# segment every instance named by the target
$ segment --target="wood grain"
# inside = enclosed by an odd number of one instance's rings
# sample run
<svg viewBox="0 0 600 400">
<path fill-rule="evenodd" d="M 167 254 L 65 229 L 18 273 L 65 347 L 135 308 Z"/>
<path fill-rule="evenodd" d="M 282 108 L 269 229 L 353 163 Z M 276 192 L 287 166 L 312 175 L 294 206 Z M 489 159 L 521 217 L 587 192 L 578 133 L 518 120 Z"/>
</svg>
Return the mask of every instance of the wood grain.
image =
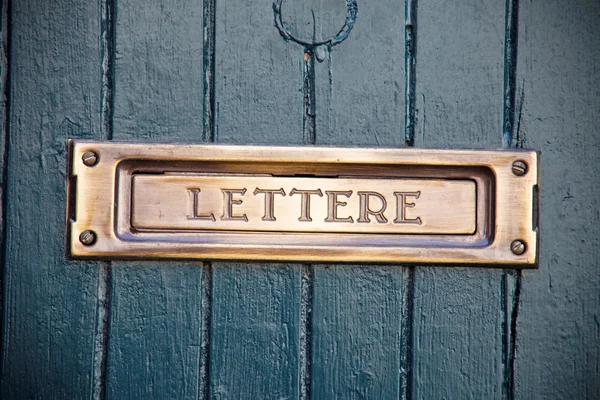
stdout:
<svg viewBox="0 0 600 400">
<path fill-rule="evenodd" d="M 598 271 L 600 259 L 600 190 L 597 177 L 600 164 L 600 138 L 598 131 L 600 40 L 597 29 L 600 18 L 600 5 L 595 1 L 555 1 L 541 2 L 522 2 L 520 9 L 517 108 L 521 136 L 526 140 L 526 146 L 542 148 L 541 181 L 541 251 L 540 270 L 524 272 L 522 280 L 521 303 L 516 326 L 515 399 L 570 398 L 600 399 L 600 281 Z"/>
<path fill-rule="evenodd" d="M 249 2 L 231 2 L 219 4 L 216 10 L 216 45 L 218 49 L 215 62 L 216 68 L 215 82 L 216 98 L 216 141 L 229 143 L 294 144 L 302 143 L 302 126 L 303 114 L 302 79 L 303 52 L 301 46 L 283 40 L 273 22 L 273 0 L 262 0 Z"/>
<path fill-rule="evenodd" d="M 313 315 L 312 396 L 316 399 L 349 398 L 398 398 L 400 391 L 400 345 L 402 286 L 402 277 L 401 268 L 397 266 L 315 265 L 314 278 L 314 292 Z"/>
<path fill-rule="evenodd" d="M 299 364 L 300 344 L 299 333 L 301 270 L 298 265 L 214 263 L 213 278 L 210 361 L 210 396 L 217 398 L 297 398 L 299 391 Z M 284 41 L 273 23 L 273 2 L 269 0 L 248 2 L 220 2 L 216 9 L 216 72 L 215 76 L 216 124 L 215 140 L 219 142 L 239 143 L 302 144 L 303 132 L 302 128 L 303 118 L 302 75 L 303 52 L 300 46 Z"/>
<path fill-rule="evenodd" d="M 134 262 L 114 262 L 112 268 L 112 297 L 108 351 L 107 393 L 110 398 L 197 398 L 201 350 L 201 287 L 202 263 Z M 164 142 L 200 142 L 203 136 L 203 4 L 196 1 L 157 1 L 138 3 L 117 2 L 115 27 L 116 41 L 114 109 L 114 140 L 126 140 Z"/>
<path fill-rule="evenodd" d="M 3 2 L 0 6 L 0 116 L 0 210 L 0 336 L 3 332 L 4 317 L 4 268 L 6 261 L 5 242 L 6 244 L 6 211 L 7 201 L 6 190 L 8 170 L 7 171 L 8 155 L 8 136 L 9 104 L 10 84 L 9 80 L 10 76 L 9 66 L 10 60 L 9 38 L 10 30 L 8 24 L 10 11 L 8 2 Z M 3 343 L 0 338 L 0 360 L 3 353 Z M 0 382 L 2 374 L 1 360 L 0 362 Z"/>
<path fill-rule="evenodd" d="M 101 52 L 98 39 L 100 18 L 98 4 L 82 1 L 66 1 L 48 2 L 32 0 L 12 2 L 11 26 L 12 30 L 10 120 L 6 190 L 6 218 L 7 230 L 4 265 L 4 323 L 3 327 L 1 398 L 54 398 L 89 397 L 91 393 L 98 273 L 98 262 L 67 262 L 65 254 L 65 217 L 67 166 L 66 138 L 100 139 L 101 135 Z"/>
<path fill-rule="evenodd" d="M 358 2 L 358 16 L 354 28 L 347 39 L 330 50 L 319 48 L 315 53 L 323 58 L 322 62 L 316 62 L 315 69 L 317 144 L 383 147 L 397 147 L 403 145 L 404 119 L 404 2 L 399 0 L 386 0 L 377 2 Z M 315 5 L 315 11 L 323 6 Z M 328 29 L 333 23 L 325 25 Z M 343 24 L 342 18 L 337 24 Z M 332 12 L 332 17 L 337 15 Z"/>
<path fill-rule="evenodd" d="M 450 2 L 438 4 L 419 2 L 417 18 L 417 75 L 416 79 L 417 123 L 415 147 L 440 147 L 501 148 L 502 129 L 504 5 L 501 1 L 462 1 L 459 7 Z M 413 398 L 418 399 L 440 398 L 501 398 L 504 378 L 503 359 L 504 324 L 502 270 L 454 268 L 450 269 L 417 267 L 415 272 Z"/>
<path fill-rule="evenodd" d="M 318 264 L 314 269 L 314 299 L 312 307 L 312 398 L 395 398 L 400 397 L 401 375 L 402 267 L 366 265 L 358 266 L 338 265 L 334 267 Z M 354 28 L 347 39 L 330 50 L 322 48 L 315 51 L 324 61 L 315 63 L 316 121 L 316 143 L 344 146 L 394 147 L 403 144 L 404 117 L 403 113 L 404 79 L 403 1 L 387 0 L 374 3 L 358 1 L 358 16 Z M 316 0 L 315 13 L 322 7 Z M 318 29 L 328 28 L 334 23 L 329 23 Z"/>
<path fill-rule="evenodd" d="M 215 263 L 213 267 L 213 298 L 211 342 L 210 397 L 217 399 L 246 398 L 267 398 L 271 399 L 294 398 L 298 396 L 299 382 L 298 378 L 299 354 L 299 323 L 300 271 L 297 265 L 273 264 L 263 265 L 253 264 Z"/>
</svg>

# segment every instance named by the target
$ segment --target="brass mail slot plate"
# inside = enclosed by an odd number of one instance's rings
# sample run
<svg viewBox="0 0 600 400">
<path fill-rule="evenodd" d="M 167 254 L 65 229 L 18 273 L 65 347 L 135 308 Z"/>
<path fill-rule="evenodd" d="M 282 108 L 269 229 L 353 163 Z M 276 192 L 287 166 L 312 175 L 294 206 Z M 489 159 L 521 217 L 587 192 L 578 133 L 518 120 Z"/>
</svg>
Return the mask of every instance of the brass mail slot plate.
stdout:
<svg viewBox="0 0 600 400">
<path fill-rule="evenodd" d="M 205 145 L 137 144 L 112 142 L 71 141 L 68 216 L 70 255 L 75 258 L 224 259 L 323 262 L 386 262 L 416 264 L 475 264 L 493 266 L 535 267 L 537 261 L 538 245 L 537 213 L 538 173 L 538 152 L 525 150 L 477 151 L 471 150 L 379 149 Z"/>
</svg>

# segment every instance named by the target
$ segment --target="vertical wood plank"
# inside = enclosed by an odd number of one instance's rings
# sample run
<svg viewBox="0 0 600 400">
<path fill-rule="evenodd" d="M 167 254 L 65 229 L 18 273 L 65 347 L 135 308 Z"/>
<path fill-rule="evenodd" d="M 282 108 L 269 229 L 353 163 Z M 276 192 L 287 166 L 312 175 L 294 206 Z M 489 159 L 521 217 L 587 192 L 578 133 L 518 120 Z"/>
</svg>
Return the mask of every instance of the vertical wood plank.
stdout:
<svg viewBox="0 0 600 400">
<path fill-rule="evenodd" d="M 273 264 L 265 265 L 233 264 L 218 263 L 213 265 L 213 316 L 211 338 L 211 397 L 218 399 L 243 398 L 267 398 L 271 399 L 294 398 L 298 396 L 298 370 L 299 338 L 298 325 L 299 313 L 298 304 L 300 295 L 299 270 L 298 265 Z"/>
<path fill-rule="evenodd" d="M 1 361 L 3 350 L 3 345 L 1 337 L 3 331 L 4 301 L 4 266 L 6 262 L 5 244 L 6 242 L 6 215 L 7 199 L 6 192 L 8 153 L 8 147 L 9 92 L 10 88 L 9 61 L 10 56 L 9 52 L 10 28 L 8 23 L 10 10 L 9 4 L 6 0 L 0 3 L 0 359 Z M 0 378 L 2 368 L 0 363 Z"/>
<path fill-rule="evenodd" d="M 114 109 L 114 139 L 161 142 L 200 142 L 203 136 L 203 3 L 196 1 L 155 0 L 140 2 L 117 2 L 115 27 L 116 42 Z M 112 268 L 112 300 L 110 316 L 107 395 L 116 398 L 197 398 L 201 351 L 201 285 L 202 265 L 198 263 L 166 262 L 114 262 Z"/>
<path fill-rule="evenodd" d="M 504 18 L 504 4 L 493 0 L 444 3 L 419 2 L 417 17 L 417 74 L 416 79 L 417 127 L 415 147 L 435 147 L 500 148 L 502 141 Z M 413 398 L 418 399 L 441 398 L 501 398 L 503 389 L 504 323 L 502 270 L 492 269 L 417 267 L 415 271 L 414 301 Z"/>
<path fill-rule="evenodd" d="M 273 0 L 261 0 L 260 1 L 222 2 L 216 6 L 216 46 L 217 46 L 215 83 L 216 87 L 216 140 L 220 142 L 240 143 L 285 144 L 298 144 L 302 142 L 303 105 L 302 98 L 302 48 L 293 42 L 285 42 L 273 24 Z"/>
<path fill-rule="evenodd" d="M 294 398 L 299 396 L 299 333 L 301 270 L 300 265 L 214 263 L 212 300 L 211 333 L 210 395 L 217 399 L 240 398 Z M 303 133 L 302 65 L 303 61 L 302 47 L 284 41 L 273 24 L 273 0 L 239 2 L 218 2 L 216 9 L 216 73 L 215 77 L 216 97 L 216 141 L 233 143 L 294 144 L 302 143 Z"/>
<path fill-rule="evenodd" d="M 402 271 L 400 266 L 360 266 L 340 265 L 330 266 L 318 265 L 314 271 L 313 336 L 312 377 L 312 397 L 316 399 L 347 398 L 366 398 L 370 399 L 399 398 L 400 390 L 400 346 L 402 286 Z"/>
<path fill-rule="evenodd" d="M 12 2 L 10 129 L 8 136 L 8 171 L 5 185 L 7 235 L 4 250 L 4 282 L 5 295 L 2 340 L 2 355 L 1 398 L 89 398 L 93 381 L 95 316 L 97 296 L 98 263 L 66 261 L 65 214 L 67 171 L 67 138 L 96 139 L 101 138 L 101 86 L 100 11 L 97 3 L 84 1 L 62 1 L 50 2 L 30 0 Z"/>
<path fill-rule="evenodd" d="M 515 399 L 568 398 L 592 399 L 600 397 L 600 280 L 598 272 L 600 261 L 600 190 L 598 183 L 598 170 L 600 166 L 600 136 L 598 132 L 598 113 L 600 101 L 600 39 L 598 35 L 598 22 L 600 18 L 600 4 L 596 1 L 578 1 L 555 0 L 543 2 L 521 2 L 519 29 L 517 115 L 520 137 L 524 138 L 528 147 L 541 148 L 541 213 L 540 218 L 541 254 L 539 270 L 523 272 L 520 308 L 516 326 Z"/>
<path fill-rule="evenodd" d="M 378 2 L 358 1 L 358 16 L 354 27 L 347 39 L 328 51 L 324 47 L 317 50 L 317 56 L 323 57 L 325 61 L 316 63 L 317 144 L 356 146 L 362 145 L 396 147 L 403 145 L 404 117 L 404 1 L 398 0 L 387 0 Z M 336 17 L 336 23 L 331 22 L 323 27 L 342 26 L 345 14 L 331 12 L 331 18 Z M 315 6 L 315 13 L 322 8 L 327 9 L 325 5 Z M 329 31 L 329 37 L 333 36 L 334 31 Z"/>
<path fill-rule="evenodd" d="M 316 399 L 341 398 L 399 398 L 401 391 L 402 268 L 398 266 L 360 265 L 315 265 L 314 270 L 314 294 L 312 310 L 312 397 Z M 324 60 L 315 64 L 316 114 L 316 143 L 343 146 L 395 147 L 403 144 L 404 118 L 404 2 L 396 0 L 375 2 L 358 1 L 358 15 L 355 26 L 347 39 L 329 51 L 321 49 L 315 53 Z M 315 5 L 315 13 L 327 10 L 327 5 Z M 343 26 L 343 17 L 337 20 L 337 27 Z M 321 25 L 329 29 L 334 23 Z M 331 13 L 332 17 L 340 18 L 337 14 Z M 330 38 L 334 32 L 328 32 Z"/>
</svg>

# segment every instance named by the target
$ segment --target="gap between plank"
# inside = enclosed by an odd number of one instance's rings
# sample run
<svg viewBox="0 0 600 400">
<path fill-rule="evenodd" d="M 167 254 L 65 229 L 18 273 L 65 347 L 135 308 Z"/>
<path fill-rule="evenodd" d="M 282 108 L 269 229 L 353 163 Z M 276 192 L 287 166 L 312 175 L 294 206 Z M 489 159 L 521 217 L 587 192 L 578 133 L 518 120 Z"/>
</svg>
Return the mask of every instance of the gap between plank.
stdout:
<svg viewBox="0 0 600 400">
<path fill-rule="evenodd" d="M 312 316 L 314 285 L 314 264 L 302 264 L 301 269 L 300 327 L 299 343 L 300 355 L 300 390 L 299 399 L 304 400 L 310 400 L 312 382 L 311 378 L 312 362 Z M 303 98 L 304 106 L 303 129 L 303 144 L 308 145 L 315 145 L 317 140 L 316 111 L 316 97 L 315 48 L 305 48 L 303 56 Z M 314 12 L 312 10 L 313 26 L 313 41 L 316 41 L 316 24 Z"/>
<path fill-rule="evenodd" d="M 412 383 L 413 347 L 414 302 L 414 283 L 415 267 L 402 267 L 402 315 L 401 337 L 400 376 L 401 399 L 406 400 L 412 399 Z"/>
<path fill-rule="evenodd" d="M 313 49 L 305 49 L 304 52 L 303 70 L 304 74 L 304 83 L 303 88 L 304 96 L 303 100 L 304 104 L 303 133 L 303 143 L 313 145 L 316 143 L 316 131 L 315 94 L 316 90 L 315 85 L 315 55 Z"/>
<path fill-rule="evenodd" d="M 215 105 L 215 58 L 216 0 L 203 0 L 203 27 L 204 31 L 203 52 L 203 92 L 204 98 L 203 121 L 203 142 L 216 142 Z M 211 263 L 206 262 L 202 264 L 201 283 L 201 350 L 199 362 L 198 387 L 198 398 L 205 399 L 210 399 L 210 360 L 212 297 L 213 267 Z"/>
<path fill-rule="evenodd" d="M 309 264 L 301 265 L 301 290 L 300 313 L 300 346 L 300 400 L 310 400 L 311 396 L 311 379 L 312 357 L 312 311 L 314 288 L 313 277 L 314 267 Z"/>
<path fill-rule="evenodd" d="M 199 372 L 199 380 L 198 384 L 199 394 L 198 398 L 206 399 L 210 399 L 210 341 L 211 319 L 212 297 L 212 282 L 213 276 L 212 265 L 209 263 L 204 263 L 202 267 L 201 282 L 201 310 L 202 314 L 201 319 L 201 350 Z"/>
<path fill-rule="evenodd" d="M 94 342 L 93 377 L 92 397 L 96 400 L 102 400 L 107 398 L 108 349 L 110 333 L 110 320 L 112 289 L 112 262 L 100 262 L 97 291 L 96 326 Z M 114 87 L 115 34 L 115 0 L 102 0 L 100 4 L 101 10 L 101 40 L 102 50 L 101 135 L 105 140 L 113 140 Z"/>
<path fill-rule="evenodd" d="M 316 97 L 315 62 L 315 46 L 307 47 L 304 48 L 303 62 L 303 91 L 304 97 L 303 140 L 304 144 L 308 144 L 312 145 L 316 144 Z M 316 42 L 316 18 L 313 10 L 311 9 L 313 26 L 313 32 L 312 36 L 313 42 Z"/>
<path fill-rule="evenodd" d="M 314 272 L 314 266 L 310 264 L 301 265 L 301 288 L 300 311 L 300 333 L 299 337 L 300 359 L 300 400 L 311 400 L 312 338 L 312 313 L 314 286 L 313 278 Z M 307 145 L 314 145 L 316 141 L 315 89 L 315 74 L 314 61 L 315 55 L 313 51 L 306 49 L 304 52 L 304 98 L 303 98 L 305 110 L 303 122 L 303 129 L 304 135 L 303 142 Z"/>
<path fill-rule="evenodd" d="M 411 400 L 413 396 L 413 372 L 414 300 L 414 291 L 415 267 L 403 267 L 402 276 L 402 318 L 400 352 L 400 395 L 403 400 Z M 405 0 L 405 88 L 405 146 L 414 147 L 416 111 L 415 105 L 416 93 L 416 45 L 417 29 L 416 25 L 417 19 L 417 0 Z"/>
<path fill-rule="evenodd" d="M 94 344 L 93 379 L 92 398 L 96 400 L 102 400 L 107 398 L 107 388 L 106 384 L 108 355 L 108 345 L 110 325 L 110 317 L 112 286 L 112 271 L 110 262 L 100 262 L 97 291 L 96 324 Z"/>
<path fill-rule="evenodd" d="M 502 148 L 513 148 L 513 138 L 516 129 L 516 147 L 523 147 L 524 141 L 519 132 L 520 122 L 520 109 L 519 113 L 519 120 L 515 126 L 517 79 L 519 4 L 519 0 L 506 0 L 505 7 L 504 71 L 503 123 L 502 130 Z M 517 333 L 517 320 L 519 312 L 522 280 L 522 270 L 515 271 L 504 270 L 502 277 L 502 289 L 503 327 L 503 398 L 510 400 L 514 399 L 515 393 L 515 368 Z M 509 299 L 513 299 L 510 305 L 510 315 L 509 312 Z M 516 279 L 509 279 L 516 273 Z M 522 107 L 522 94 L 519 106 Z"/>
<path fill-rule="evenodd" d="M 506 0 L 505 7 L 505 31 L 504 54 L 504 90 L 503 107 L 502 148 L 509 148 L 513 147 L 513 140 L 515 113 L 516 81 L 517 63 L 518 31 L 518 18 L 519 0 Z"/>
<path fill-rule="evenodd" d="M 508 365 L 507 389 L 508 399 L 511 400 L 515 398 L 515 369 L 517 337 L 517 321 L 519 312 L 521 288 L 522 286 L 522 270 L 516 270 L 516 280 L 513 297 L 510 329 L 510 341 Z"/>
<path fill-rule="evenodd" d="M 417 10 L 417 0 L 405 0 L 405 146 L 414 146 L 416 110 L 415 106 L 416 100 L 416 32 Z"/>
<path fill-rule="evenodd" d="M 5 327 L 4 320 L 5 306 L 6 302 L 4 285 L 5 281 L 5 270 L 7 251 L 7 226 L 6 222 L 7 200 L 8 157 L 9 145 L 8 137 L 9 131 L 9 119 L 10 77 L 10 41 L 11 37 L 10 32 L 11 26 L 10 21 L 11 1 L 7 0 L 2 3 L 0 25 L 0 42 L 0 85 L 2 85 L 2 96 L 0 101 L 2 110 L 2 122 L 0 144 L 1 148 L 2 160 L 0 183 L 0 219 L 1 223 L 0 230 L 0 247 L 1 251 L 0 260 L 0 382 L 4 376 L 4 363 L 5 339 L 4 335 Z"/>
<path fill-rule="evenodd" d="M 215 75 L 215 30 L 216 18 L 215 20 L 216 5 L 215 0 L 204 0 L 203 7 L 203 17 L 204 39 L 203 48 L 204 104 L 203 127 L 203 142 L 215 142 L 215 132 L 215 83 L 214 79 Z"/>
</svg>

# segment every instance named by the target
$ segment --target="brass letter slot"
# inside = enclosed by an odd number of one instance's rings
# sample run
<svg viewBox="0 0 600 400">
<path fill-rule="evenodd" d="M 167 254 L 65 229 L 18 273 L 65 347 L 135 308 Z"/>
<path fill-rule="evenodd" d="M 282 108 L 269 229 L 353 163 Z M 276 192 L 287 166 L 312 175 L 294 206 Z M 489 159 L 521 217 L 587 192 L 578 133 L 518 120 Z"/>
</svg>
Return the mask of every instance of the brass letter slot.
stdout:
<svg viewBox="0 0 600 400">
<path fill-rule="evenodd" d="M 532 226 L 537 210 L 531 200 L 538 184 L 538 154 L 534 151 L 478 151 L 391 149 L 353 149 L 343 148 L 136 144 L 79 141 L 70 143 L 71 167 L 69 206 L 70 251 L 73 257 L 127 258 L 161 258 L 379 262 L 535 266 L 537 257 L 537 227 Z"/>
</svg>

